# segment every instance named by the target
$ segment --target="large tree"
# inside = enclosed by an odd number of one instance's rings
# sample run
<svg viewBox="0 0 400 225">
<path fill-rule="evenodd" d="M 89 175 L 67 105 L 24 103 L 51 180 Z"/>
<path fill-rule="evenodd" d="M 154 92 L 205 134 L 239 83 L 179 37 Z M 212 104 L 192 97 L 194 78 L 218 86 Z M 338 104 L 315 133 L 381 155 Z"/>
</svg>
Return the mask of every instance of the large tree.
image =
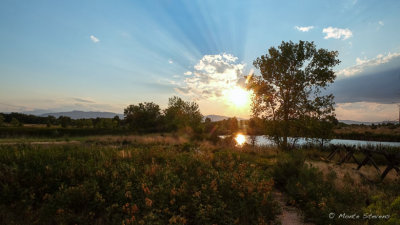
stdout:
<svg viewBox="0 0 400 225">
<path fill-rule="evenodd" d="M 341 62 L 337 58 L 339 52 L 322 49 L 317 49 L 313 42 L 308 42 L 300 41 L 297 43 L 290 42 L 283 42 L 277 48 L 273 47 L 269 48 L 267 54 L 263 55 L 255 60 L 252 64 L 261 71 L 261 76 L 253 76 L 249 79 L 249 88 L 253 90 L 253 100 L 252 104 L 253 116 L 262 118 L 265 122 L 267 133 L 279 146 L 285 149 L 289 148 L 288 141 L 288 137 L 292 137 L 301 136 L 306 122 L 315 119 L 321 121 L 326 120 L 334 115 L 334 97 L 332 94 L 324 95 L 321 92 L 331 83 L 333 83 L 336 76 L 332 68 Z"/>
</svg>

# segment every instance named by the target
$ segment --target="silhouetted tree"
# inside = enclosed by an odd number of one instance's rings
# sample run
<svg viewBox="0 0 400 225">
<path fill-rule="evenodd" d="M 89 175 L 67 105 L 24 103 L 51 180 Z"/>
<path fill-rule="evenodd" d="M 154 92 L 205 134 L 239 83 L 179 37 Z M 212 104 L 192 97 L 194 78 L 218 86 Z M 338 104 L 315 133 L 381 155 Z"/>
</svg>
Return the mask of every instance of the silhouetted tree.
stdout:
<svg viewBox="0 0 400 225">
<path fill-rule="evenodd" d="M 121 125 L 121 121 L 118 115 L 116 115 L 115 117 L 114 115 L 113 122 L 115 128 L 119 128 Z"/>
<path fill-rule="evenodd" d="M 53 125 L 57 124 L 57 119 L 53 116 L 49 115 L 48 117 L 47 115 L 46 122 L 47 127 L 51 127 L 49 126 Z"/>
<path fill-rule="evenodd" d="M 11 120 L 10 124 L 14 127 L 22 126 L 22 123 L 17 119 L 13 117 Z"/>
<path fill-rule="evenodd" d="M 70 117 L 66 116 L 60 116 L 58 119 L 60 122 L 62 128 L 66 128 L 72 124 L 72 121 Z"/>
<path fill-rule="evenodd" d="M 131 129 L 141 132 L 152 132 L 156 131 L 160 129 L 161 121 L 161 111 L 159 105 L 152 102 L 147 102 L 143 103 L 139 103 L 138 105 L 130 105 L 126 108 L 124 110 L 125 121 Z"/>
<path fill-rule="evenodd" d="M 252 110 L 255 117 L 259 117 L 267 121 L 267 133 L 278 145 L 284 149 L 288 149 L 288 137 L 299 135 L 291 132 L 297 132 L 303 118 L 308 117 L 323 121 L 328 116 L 334 116 L 333 99 L 333 95 L 322 95 L 321 90 L 326 88 L 331 83 L 333 83 L 336 76 L 332 68 L 341 62 L 337 58 L 339 52 L 322 49 L 317 49 L 313 42 L 308 42 L 300 41 L 296 44 L 291 42 L 282 42 L 278 48 L 272 47 L 268 50 L 268 53 L 256 59 L 252 64 L 261 71 L 261 76 L 252 76 L 249 80 L 249 88 L 254 91 L 253 104 Z"/>
<path fill-rule="evenodd" d="M 229 118 L 227 121 L 228 129 L 230 133 L 230 134 L 234 134 L 234 133 L 238 132 L 239 128 L 239 124 L 238 126 L 239 123 L 236 117 L 232 117 L 234 118 Z"/>
</svg>

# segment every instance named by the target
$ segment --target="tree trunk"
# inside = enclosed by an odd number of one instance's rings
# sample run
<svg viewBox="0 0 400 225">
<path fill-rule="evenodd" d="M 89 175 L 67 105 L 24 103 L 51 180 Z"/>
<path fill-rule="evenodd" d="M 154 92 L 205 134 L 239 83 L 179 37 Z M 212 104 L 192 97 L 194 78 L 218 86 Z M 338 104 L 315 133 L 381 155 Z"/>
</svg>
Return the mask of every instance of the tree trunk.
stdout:
<svg viewBox="0 0 400 225">
<path fill-rule="evenodd" d="M 288 110 L 286 105 L 284 112 L 284 122 L 283 127 L 284 125 L 283 132 L 283 147 L 282 145 L 283 150 L 287 150 L 289 149 L 288 144 L 289 128 L 289 126 L 288 121 L 289 121 L 288 116 L 289 118 L 288 114 Z"/>
</svg>

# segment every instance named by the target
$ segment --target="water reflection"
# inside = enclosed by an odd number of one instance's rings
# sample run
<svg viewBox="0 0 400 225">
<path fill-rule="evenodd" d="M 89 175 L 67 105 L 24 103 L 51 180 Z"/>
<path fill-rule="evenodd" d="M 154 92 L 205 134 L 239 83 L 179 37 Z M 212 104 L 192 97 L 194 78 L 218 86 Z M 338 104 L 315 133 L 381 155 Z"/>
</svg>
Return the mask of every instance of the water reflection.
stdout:
<svg viewBox="0 0 400 225">
<path fill-rule="evenodd" d="M 364 146 L 368 145 L 375 146 L 383 146 L 400 147 L 400 142 L 387 142 L 369 141 L 353 140 L 337 139 L 333 139 L 329 141 L 331 142 L 327 142 L 326 145 L 333 144 L 349 145 Z M 245 143 L 251 144 L 252 141 L 251 136 L 247 135 L 240 134 L 236 134 L 235 140 L 238 146 L 241 146 Z M 270 146 L 275 144 L 267 137 L 265 136 L 255 136 L 255 145 L 260 146 L 266 146 L 264 145 Z M 297 140 L 296 144 L 298 145 L 302 145 L 307 143 L 307 141 L 305 138 L 301 138 Z M 227 136 L 221 136 L 223 138 Z"/>
<path fill-rule="evenodd" d="M 246 142 L 246 138 L 242 133 L 241 135 L 240 133 L 236 135 L 235 140 L 237 144 L 237 145 L 241 146 Z"/>
</svg>

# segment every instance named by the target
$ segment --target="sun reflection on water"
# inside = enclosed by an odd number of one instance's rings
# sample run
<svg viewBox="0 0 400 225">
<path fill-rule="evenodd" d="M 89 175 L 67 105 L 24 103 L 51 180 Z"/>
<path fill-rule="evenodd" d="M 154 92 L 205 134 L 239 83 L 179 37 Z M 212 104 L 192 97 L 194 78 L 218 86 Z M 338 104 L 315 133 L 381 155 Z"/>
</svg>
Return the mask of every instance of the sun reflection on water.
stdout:
<svg viewBox="0 0 400 225">
<path fill-rule="evenodd" d="M 239 133 L 239 134 L 236 135 L 235 140 L 238 146 L 241 146 L 245 143 L 246 139 L 244 135 Z"/>
</svg>

